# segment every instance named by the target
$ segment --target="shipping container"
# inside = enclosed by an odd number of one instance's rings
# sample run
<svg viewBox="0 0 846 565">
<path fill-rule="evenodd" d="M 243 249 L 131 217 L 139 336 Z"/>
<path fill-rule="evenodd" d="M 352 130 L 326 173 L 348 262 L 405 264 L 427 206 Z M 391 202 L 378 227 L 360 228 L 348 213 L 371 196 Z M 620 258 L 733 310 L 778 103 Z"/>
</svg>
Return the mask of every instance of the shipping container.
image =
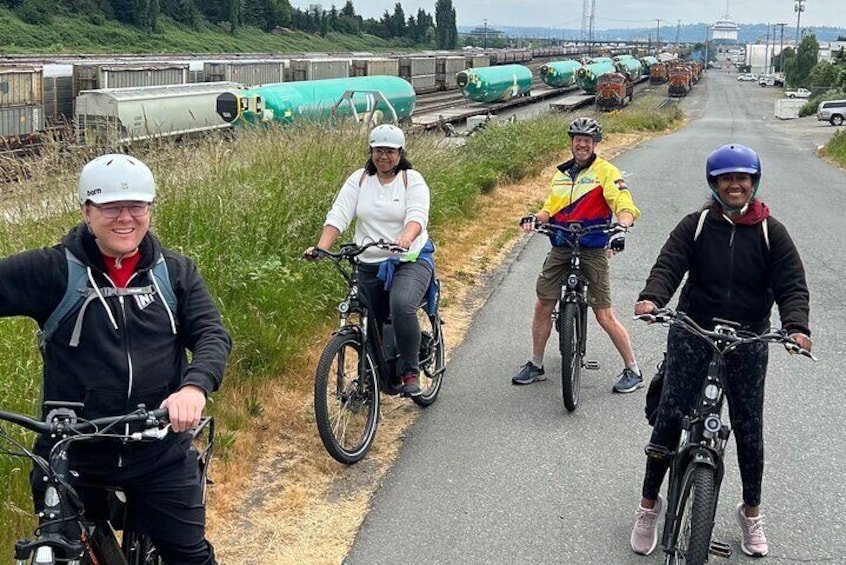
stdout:
<svg viewBox="0 0 846 565">
<path fill-rule="evenodd" d="M 94 90 L 81 92 L 76 100 L 76 117 L 77 137 L 80 142 L 97 142 L 109 145 L 118 145 L 152 138 L 180 136 L 231 127 L 216 113 L 216 99 L 221 93 L 235 90 L 240 86 L 230 81 L 192 84 Z"/>
<path fill-rule="evenodd" d="M 210 82 L 228 81 L 250 86 L 284 82 L 284 63 L 281 59 L 271 61 L 221 61 L 205 62 L 203 70 L 205 81 Z"/>
<path fill-rule="evenodd" d="M 461 56 L 440 56 L 436 58 L 436 81 L 440 88 L 447 90 L 458 88 L 455 77 L 457 73 L 467 69 L 465 57 Z"/>
<path fill-rule="evenodd" d="M 291 59 L 291 81 L 305 81 L 340 78 L 348 78 L 350 75 L 350 61 L 347 59 Z"/>
<path fill-rule="evenodd" d="M 39 67 L 0 67 L 0 107 L 23 106 L 30 106 L 41 105 L 43 101 L 43 70 Z"/>
<path fill-rule="evenodd" d="M 404 79 L 411 83 L 415 91 L 419 93 L 424 93 L 434 91 L 438 89 L 438 85 L 436 79 L 436 75 L 432 74 L 433 75 L 421 75 L 405 78 Z"/>
<path fill-rule="evenodd" d="M 399 76 L 399 60 L 387 58 L 364 58 L 360 59 L 351 59 L 350 76 L 354 77 L 363 76 L 378 76 L 382 75 L 391 76 Z"/>
<path fill-rule="evenodd" d="M 434 75 L 436 74 L 436 59 L 432 57 L 402 57 L 400 60 L 400 71 L 399 75 L 409 81 L 412 77 Z"/>
<path fill-rule="evenodd" d="M 472 68 L 487 67 L 491 65 L 490 55 L 474 54 L 472 55 L 468 55 L 465 57 L 466 61 L 466 68 Z"/>
<path fill-rule="evenodd" d="M 84 90 L 96 90 L 110 88 L 132 88 L 181 84 L 189 84 L 189 63 L 126 64 L 122 65 L 115 65 L 97 63 L 93 64 L 74 64 L 73 73 L 74 97 Z"/>
<path fill-rule="evenodd" d="M 73 79 L 71 75 L 63 76 L 53 75 L 43 77 L 44 91 L 44 114 L 47 121 L 55 123 L 64 122 L 69 122 L 73 117 Z"/>
<path fill-rule="evenodd" d="M 38 132 L 43 129 L 42 116 L 43 111 L 41 105 L 29 105 L 31 106 L 0 107 L 0 138 L 25 137 Z"/>
<path fill-rule="evenodd" d="M 800 99 L 777 99 L 775 102 L 774 117 L 781 119 L 793 119 L 799 117 L 799 112 L 802 107 L 808 101 Z"/>
</svg>

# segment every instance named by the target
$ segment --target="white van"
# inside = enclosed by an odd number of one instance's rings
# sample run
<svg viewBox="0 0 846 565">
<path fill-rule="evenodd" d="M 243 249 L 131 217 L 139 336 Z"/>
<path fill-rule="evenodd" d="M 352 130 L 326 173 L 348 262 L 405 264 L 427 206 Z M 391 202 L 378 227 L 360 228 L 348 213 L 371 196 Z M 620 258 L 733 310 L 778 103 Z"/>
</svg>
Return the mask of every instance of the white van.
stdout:
<svg viewBox="0 0 846 565">
<path fill-rule="evenodd" d="M 834 126 L 841 126 L 846 118 L 846 100 L 828 100 L 820 103 L 817 110 L 817 117 L 818 121 L 828 121 Z"/>
</svg>

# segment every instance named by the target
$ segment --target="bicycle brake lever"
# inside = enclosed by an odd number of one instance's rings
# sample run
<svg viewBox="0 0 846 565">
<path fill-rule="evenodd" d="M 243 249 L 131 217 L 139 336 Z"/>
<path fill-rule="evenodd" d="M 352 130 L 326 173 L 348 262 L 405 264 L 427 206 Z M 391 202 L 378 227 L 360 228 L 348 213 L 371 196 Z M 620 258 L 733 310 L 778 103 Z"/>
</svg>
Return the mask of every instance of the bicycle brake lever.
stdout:
<svg viewBox="0 0 846 565">
<path fill-rule="evenodd" d="M 131 439 L 135 441 L 141 441 L 145 439 L 155 439 L 160 440 L 167 436 L 171 427 L 169 422 L 164 428 L 154 428 L 131 434 Z"/>
</svg>

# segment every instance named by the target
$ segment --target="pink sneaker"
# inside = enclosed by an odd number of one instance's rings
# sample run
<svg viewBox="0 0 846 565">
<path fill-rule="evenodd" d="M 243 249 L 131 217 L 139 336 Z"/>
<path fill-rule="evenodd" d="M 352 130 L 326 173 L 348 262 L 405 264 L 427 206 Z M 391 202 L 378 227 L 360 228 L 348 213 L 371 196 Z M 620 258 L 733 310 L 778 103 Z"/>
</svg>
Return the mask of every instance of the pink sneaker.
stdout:
<svg viewBox="0 0 846 565">
<path fill-rule="evenodd" d="M 654 507 L 649 509 L 639 506 L 636 512 L 635 521 L 630 540 L 632 550 L 636 553 L 643 555 L 648 555 L 652 553 L 657 545 L 658 539 L 658 533 L 657 531 L 658 523 L 664 508 L 664 501 L 663 496 L 659 495 Z"/>
<path fill-rule="evenodd" d="M 745 515 L 744 508 L 744 504 L 740 503 L 737 508 L 737 519 L 742 531 L 743 537 L 741 544 L 741 549 L 746 555 L 756 557 L 762 557 L 767 555 L 768 551 L 768 543 L 763 529 L 764 523 L 764 516 L 762 515 L 756 518 L 749 518 Z"/>
</svg>

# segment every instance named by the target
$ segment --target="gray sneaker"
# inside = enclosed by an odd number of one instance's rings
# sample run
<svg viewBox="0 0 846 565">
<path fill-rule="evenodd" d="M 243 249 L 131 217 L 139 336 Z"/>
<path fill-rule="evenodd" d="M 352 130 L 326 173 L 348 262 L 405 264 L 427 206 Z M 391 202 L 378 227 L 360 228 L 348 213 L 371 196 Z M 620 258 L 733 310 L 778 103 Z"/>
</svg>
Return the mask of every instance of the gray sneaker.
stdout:
<svg viewBox="0 0 846 565">
<path fill-rule="evenodd" d="M 547 378 L 544 374 L 544 368 L 535 366 L 530 360 L 521 369 L 512 379 L 512 384 L 517 385 L 528 385 L 535 381 L 543 381 Z"/>
<path fill-rule="evenodd" d="M 620 377 L 618 381 L 614 386 L 612 391 L 619 393 L 629 393 L 641 388 L 645 385 L 642 375 L 636 373 L 627 367 L 623 370 L 619 376 Z"/>
</svg>

